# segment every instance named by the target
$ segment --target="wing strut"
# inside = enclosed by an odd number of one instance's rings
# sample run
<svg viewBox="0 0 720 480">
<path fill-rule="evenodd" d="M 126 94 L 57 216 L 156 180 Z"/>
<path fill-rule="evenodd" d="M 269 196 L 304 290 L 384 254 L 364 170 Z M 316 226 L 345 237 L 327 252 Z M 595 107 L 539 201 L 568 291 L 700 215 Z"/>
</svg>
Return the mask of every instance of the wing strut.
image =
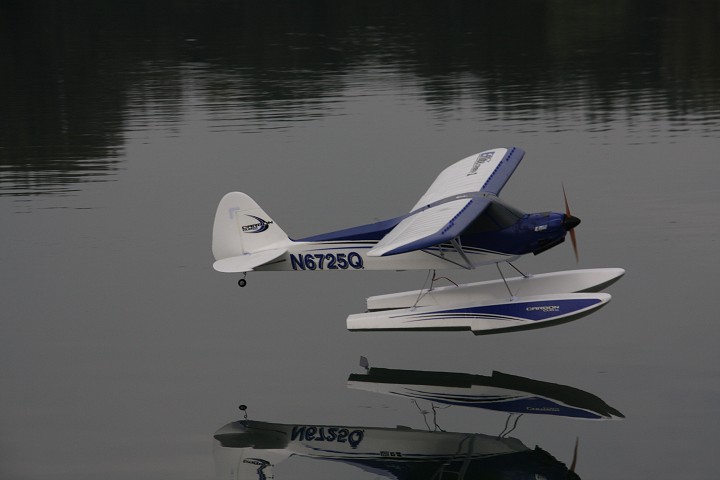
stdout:
<svg viewBox="0 0 720 480">
<path fill-rule="evenodd" d="M 460 243 L 459 237 L 455 237 L 455 238 L 451 240 L 451 243 L 458 253 L 468 265 L 465 268 L 469 270 L 473 268 L 472 264 L 464 252 Z"/>
<path fill-rule="evenodd" d="M 446 257 L 444 254 L 444 249 L 442 245 L 438 245 L 440 253 L 435 253 L 428 249 L 423 249 L 422 251 L 428 254 L 436 257 L 462 268 L 469 270 L 474 269 L 474 268 L 462 249 L 462 247 L 459 243 L 457 236 L 455 239 L 451 240 L 451 243 L 455 249 L 466 263 L 467 264 L 463 264 Z"/>
</svg>

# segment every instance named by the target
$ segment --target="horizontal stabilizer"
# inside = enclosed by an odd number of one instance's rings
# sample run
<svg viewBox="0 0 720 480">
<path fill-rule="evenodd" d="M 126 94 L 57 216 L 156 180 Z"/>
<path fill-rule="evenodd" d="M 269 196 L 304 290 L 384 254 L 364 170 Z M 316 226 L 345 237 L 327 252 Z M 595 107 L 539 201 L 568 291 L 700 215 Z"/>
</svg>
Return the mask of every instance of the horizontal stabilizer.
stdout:
<svg viewBox="0 0 720 480">
<path fill-rule="evenodd" d="M 213 264 L 213 268 L 217 271 L 225 273 L 238 273 L 250 271 L 257 267 L 273 261 L 284 255 L 288 250 L 287 249 L 275 249 L 265 250 L 255 253 L 241 255 L 222 259 L 217 261 Z"/>
</svg>

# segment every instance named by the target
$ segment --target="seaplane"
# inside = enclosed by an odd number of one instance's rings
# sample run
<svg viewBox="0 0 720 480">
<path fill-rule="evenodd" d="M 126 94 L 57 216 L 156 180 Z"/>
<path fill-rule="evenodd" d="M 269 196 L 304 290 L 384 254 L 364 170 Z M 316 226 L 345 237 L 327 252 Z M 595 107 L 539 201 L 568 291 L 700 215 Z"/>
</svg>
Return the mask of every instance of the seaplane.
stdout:
<svg viewBox="0 0 720 480">
<path fill-rule="evenodd" d="M 564 190 L 565 212 L 525 213 L 500 200 L 499 194 L 525 155 L 519 147 L 499 147 L 468 156 L 444 169 L 408 213 L 391 219 L 299 239 L 291 239 L 249 195 L 239 192 L 228 193 L 220 201 L 215 216 L 212 238 L 213 268 L 219 272 L 244 274 L 237 283 L 243 288 L 247 283 L 246 276 L 250 271 L 425 270 L 433 274 L 428 288 L 367 298 L 367 312 L 348 316 L 348 330 L 469 330 L 478 335 L 543 327 L 571 321 L 593 312 L 610 302 L 610 294 L 600 292 L 623 276 L 624 270 L 617 268 L 576 270 L 537 275 L 520 273 L 521 277 L 505 278 L 499 264 L 505 262 L 515 268 L 512 262 L 527 254 L 537 255 L 563 243 L 569 233 L 577 260 L 577 243 L 574 229 L 580 224 L 580 219 L 572 215 Z M 502 278 L 494 281 L 435 288 L 436 270 L 453 269 L 470 270 L 495 263 Z"/>
</svg>

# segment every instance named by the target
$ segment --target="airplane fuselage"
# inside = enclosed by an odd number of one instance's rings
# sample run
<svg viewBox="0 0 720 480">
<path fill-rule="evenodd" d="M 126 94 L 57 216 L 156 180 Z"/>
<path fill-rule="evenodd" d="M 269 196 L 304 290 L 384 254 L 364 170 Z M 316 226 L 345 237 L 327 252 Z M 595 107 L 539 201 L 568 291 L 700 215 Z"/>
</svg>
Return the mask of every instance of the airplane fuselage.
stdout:
<svg viewBox="0 0 720 480">
<path fill-rule="evenodd" d="M 490 210 L 481 216 L 459 237 L 458 246 L 447 244 L 401 254 L 380 257 L 366 255 L 382 237 L 397 224 L 402 217 L 378 223 L 292 241 L 288 246 L 286 253 L 270 263 L 257 267 L 256 270 L 314 271 L 333 270 L 435 270 L 458 268 L 472 269 L 481 266 L 506 261 L 512 261 L 528 253 L 539 253 L 563 242 L 567 231 L 564 226 L 565 214 L 552 212 L 524 214 L 500 204 Z"/>
</svg>

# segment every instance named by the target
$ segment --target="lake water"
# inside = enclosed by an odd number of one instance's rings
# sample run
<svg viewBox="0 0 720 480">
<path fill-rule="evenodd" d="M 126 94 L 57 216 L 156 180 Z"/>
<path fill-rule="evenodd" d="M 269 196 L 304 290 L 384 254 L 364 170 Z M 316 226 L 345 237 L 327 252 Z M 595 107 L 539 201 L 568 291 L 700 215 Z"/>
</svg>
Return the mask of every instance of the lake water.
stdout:
<svg viewBox="0 0 720 480">
<path fill-rule="evenodd" d="M 675 2 L 617 1 L 588 4 L 560 0 L 540 2 L 222 2 L 178 1 L 126 6 L 125 2 L 0 3 L 0 220 L 0 304 L 0 475 L 4 478 L 214 478 L 213 432 L 241 416 L 236 405 L 247 404 L 249 418 L 267 422 L 425 428 L 425 419 L 409 400 L 346 388 L 348 374 L 362 372 L 357 359 L 366 355 L 372 366 L 488 375 L 494 370 L 591 391 L 626 416 L 623 420 L 598 422 L 525 414 L 512 434 L 531 448 L 538 445 L 568 465 L 579 437 L 577 473 L 583 478 L 714 479 L 720 409 L 718 326 L 714 296 L 718 288 L 720 219 L 720 3 L 713 1 Z M 253 273 L 242 291 L 235 276 L 214 272 L 210 247 L 212 223 L 218 199 L 233 189 L 250 194 L 291 237 L 301 237 L 407 213 L 444 167 L 474 152 L 513 144 L 528 152 L 501 197 L 524 211 L 563 210 L 562 185 L 578 218 L 579 266 L 568 244 L 517 261 L 518 268 L 533 273 L 580 268 L 623 267 L 627 275 L 608 290 L 614 300 L 601 311 L 575 322 L 541 330 L 476 337 L 466 332 L 414 333 L 348 333 L 346 315 L 363 311 L 367 296 L 420 288 L 426 272 Z M 447 431 L 499 435 L 508 417 L 501 413 L 455 407 L 439 412 L 439 424 Z M 378 478 L 352 466 L 295 457 L 277 465 L 274 478 Z M 468 272 L 445 271 L 456 283 L 498 278 L 491 267 Z"/>
</svg>

